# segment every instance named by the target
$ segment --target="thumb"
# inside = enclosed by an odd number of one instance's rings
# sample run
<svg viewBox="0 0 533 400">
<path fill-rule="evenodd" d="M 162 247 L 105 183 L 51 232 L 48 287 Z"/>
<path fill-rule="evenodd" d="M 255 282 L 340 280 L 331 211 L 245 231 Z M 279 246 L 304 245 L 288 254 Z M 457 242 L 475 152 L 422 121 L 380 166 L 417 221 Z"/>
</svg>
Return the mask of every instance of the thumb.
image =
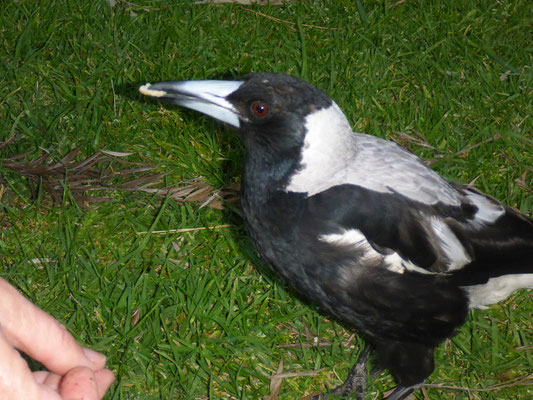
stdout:
<svg viewBox="0 0 533 400">
<path fill-rule="evenodd" d="M 77 367 L 70 370 L 59 382 L 58 391 L 61 396 L 62 400 L 98 400 L 102 399 L 114 380 L 114 375 L 112 371 L 105 369 L 94 371 L 87 367 Z"/>
<path fill-rule="evenodd" d="M 75 367 L 67 372 L 63 377 L 59 385 L 59 394 L 63 400 L 99 400 L 97 383 L 94 372 L 89 367 Z"/>
<path fill-rule="evenodd" d="M 66 328 L 51 316 L 31 303 L 6 281 L 0 278 L 0 315 L 3 333 L 10 344 L 46 366 L 50 371 L 63 375 L 72 368 L 78 366 L 86 366 L 98 370 L 104 367 L 106 359 L 104 355 L 82 347 L 76 341 Z"/>
</svg>

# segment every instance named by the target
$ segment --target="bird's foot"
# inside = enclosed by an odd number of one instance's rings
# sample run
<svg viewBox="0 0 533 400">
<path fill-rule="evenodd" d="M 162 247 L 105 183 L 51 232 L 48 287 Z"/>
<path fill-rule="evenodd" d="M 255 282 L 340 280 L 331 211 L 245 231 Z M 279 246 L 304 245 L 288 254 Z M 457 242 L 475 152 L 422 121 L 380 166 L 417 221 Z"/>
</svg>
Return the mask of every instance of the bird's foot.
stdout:
<svg viewBox="0 0 533 400">
<path fill-rule="evenodd" d="M 371 347 L 367 346 L 360 355 L 356 363 L 350 371 L 347 378 L 344 383 L 338 386 L 330 392 L 332 395 L 341 396 L 348 396 L 354 393 L 357 400 L 364 400 L 364 394 L 367 383 L 367 378 L 368 374 L 367 369 L 367 364 L 371 351 Z"/>
<path fill-rule="evenodd" d="M 403 386 L 399 386 L 394 389 L 393 389 L 392 393 L 391 393 L 382 400 L 405 400 L 410 394 L 414 392 L 418 387 L 417 385 L 413 386 L 409 386 L 407 387 Z"/>
<path fill-rule="evenodd" d="M 372 350 L 371 347 L 367 346 L 360 355 L 356 363 L 350 371 L 346 380 L 340 385 L 327 393 L 329 394 L 318 394 L 312 397 L 312 400 L 329 400 L 330 396 L 336 399 L 344 399 L 344 396 L 349 396 L 355 393 L 355 399 L 360 400 L 364 400 L 364 394 L 367 383 L 367 363 Z"/>
</svg>

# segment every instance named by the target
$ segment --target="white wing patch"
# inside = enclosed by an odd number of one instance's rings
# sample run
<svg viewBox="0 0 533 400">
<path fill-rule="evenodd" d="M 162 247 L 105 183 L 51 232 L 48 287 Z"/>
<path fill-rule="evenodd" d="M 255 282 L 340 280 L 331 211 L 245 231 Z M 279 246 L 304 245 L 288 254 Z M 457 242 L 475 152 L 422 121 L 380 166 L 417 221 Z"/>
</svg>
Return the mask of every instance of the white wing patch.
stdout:
<svg viewBox="0 0 533 400">
<path fill-rule="evenodd" d="M 376 251 L 370 244 L 363 233 L 359 230 L 355 229 L 349 229 L 338 233 L 322 235 L 318 238 L 322 241 L 339 246 L 346 246 L 353 247 L 355 250 L 363 252 L 361 258 L 357 260 L 360 264 L 375 266 L 384 264 L 388 270 L 398 273 L 403 273 L 407 270 L 423 273 L 432 273 L 422 268 L 417 266 L 409 261 L 404 259 L 397 253 L 384 255 Z"/>
<path fill-rule="evenodd" d="M 448 270 L 451 271 L 459 269 L 470 262 L 472 260 L 457 237 L 443 220 L 437 217 L 432 217 L 430 220 L 430 225 L 433 231 L 436 235 L 438 239 L 438 244 L 448 261 Z"/>
<path fill-rule="evenodd" d="M 478 209 L 474 217 L 473 225 L 478 228 L 481 226 L 495 222 L 501 215 L 505 213 L 505 209 L 501 205 L 489 198 L 481 194 L 473 192 L 469 192 L 466 196 L 469 201 L 478 208 Z"/>
<path fill-rule="evenodd" d="M 483 284 L 468 286 L 464 287 L 468 295 L 470 308 L 484 308 L 488 305 L 496 303 L 508 297 L 513 292 L 518 289 L 524 288 L 527 289 L 533 289 L 533 274 L 513 274 L 511 275 L 506 275 L 489 279 L 487 283 Z"/>
<path fill-rule="evenodd" d="M 404 150 L 394 143 L 372 136 L 353 132 L 344 114 L 337 104 L 333 103 L 329 108 L 319 110 L 307 116 L 305 120 L 306 134 L 302 151 L 300 168 L 292 177 L 285 190 L 291 192 L 306 193 L 311 196 L 338 185 L 353 184 L 383 193 L 399 193 L 413 200 L 428 204 L 440 202 L 451 205 L 460 205 L 461 195 L 448 182 L 426 166 L 414 155 Z"/>
<path fill-rule="evenodd" d="M 383 257 L 383 256 L 376 252 L 367 240 L 364 234 L 360 230 L 354 229 L 346 230 L 341 233 L 330 234 L 326 235 L 322 235 L 318 238 L 325 242 L 339 246 L 348 246 L 353 248 L 362 252 L 363 254 L 359 261 L 365 264 L 379 264 Z"/>
</svg>

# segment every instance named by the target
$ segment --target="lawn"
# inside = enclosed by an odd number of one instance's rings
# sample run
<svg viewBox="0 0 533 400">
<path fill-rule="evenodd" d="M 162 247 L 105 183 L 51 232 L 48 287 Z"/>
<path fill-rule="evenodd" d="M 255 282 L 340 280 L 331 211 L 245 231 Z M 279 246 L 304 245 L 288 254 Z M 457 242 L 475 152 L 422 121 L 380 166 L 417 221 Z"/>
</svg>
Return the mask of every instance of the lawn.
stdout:
<svg viewBox="0 0 533 400">
<path fill-rule="evenodd" d="M 343 108 L 355 130 L 394 140 L 428 161 L 437 172 L 454 181 L 468 183 L 529 215 L 533 213 L 532 170 L 533 160 L 531 3 L 527 1 L 347 1 L 295 1 L 276 6 L 195 4 L 191 1 L 115 1 L 47 1 L 22 0 L 3 3 L 0 19 L 0 274 L 32 301 L 64 323 L 79 341 L 107 354 L 117 379 L 105 399 L 260 399 L 278 395 L 270 376 L 284 372 L 278 399 L 296 399 L 341 383 L 364 344 L 359 338 L 302 301 L 263 265 L 247 238 L 238 204 L 227 200 L 222 210 L 211 194 L 239 183 L 244 150 L 235 134 L 200 114 L 141 98 L 137 91 L 139 84 L 164 80 L 235 78 L 250 72 L 279 71 L 302 77 L 324 90 Z M 428 384 L 446 384 L 446 388 L 427 387 L 416 395 L 418 399 L 533 399 L 533 293 L 522 291 L 488 310 L 476 310 L 454 338 L 437 348 L 436 369 Z M 370 379 L 367 399 L 377 399 L 395 384 L 385 371 Z M 96 153 L 100 159 L 88 171 L 79 164 Z"/>
</svg>

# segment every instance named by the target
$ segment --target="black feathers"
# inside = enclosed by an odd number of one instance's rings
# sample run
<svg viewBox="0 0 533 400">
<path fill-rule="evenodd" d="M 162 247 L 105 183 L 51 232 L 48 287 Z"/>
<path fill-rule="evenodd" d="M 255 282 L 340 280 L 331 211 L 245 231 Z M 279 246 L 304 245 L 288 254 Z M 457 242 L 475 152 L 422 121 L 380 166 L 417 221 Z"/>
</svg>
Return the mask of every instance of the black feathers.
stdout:
<svg viewBox="0 0 533 400">
<path fill-rule="evenodd" d="M 428 168 L 416 157 L 392 143 L 370 136 L 353 132 L 340 108 L 323 93 L 311 85 L 284 74 L 253 74 L 240 81 L 171 82 L 142 86 L 141 92 L 201 111 L 233 126 L 244 141 L 247 151 L 242 187 L 242 206 L 250 235 L 259 252 L 285 281 L 332 316 L 363 334 L 375 350 L 382 365 L 391 370 L 400 386 L 390 398 L 396 400 L 403 398 L 412 391 L 410 387 L 424 381 L 434 368 L 433 349 L 464 322 L 469 308 L 497 302 L 519 287 L 533 288 L 533 221 L 475 191 L 449 182 Z M 344 395 L 355 387 L 355 379 L 333 391 Z M 349 379 L 357 375 L 354 368 Z"/>
</svg>

